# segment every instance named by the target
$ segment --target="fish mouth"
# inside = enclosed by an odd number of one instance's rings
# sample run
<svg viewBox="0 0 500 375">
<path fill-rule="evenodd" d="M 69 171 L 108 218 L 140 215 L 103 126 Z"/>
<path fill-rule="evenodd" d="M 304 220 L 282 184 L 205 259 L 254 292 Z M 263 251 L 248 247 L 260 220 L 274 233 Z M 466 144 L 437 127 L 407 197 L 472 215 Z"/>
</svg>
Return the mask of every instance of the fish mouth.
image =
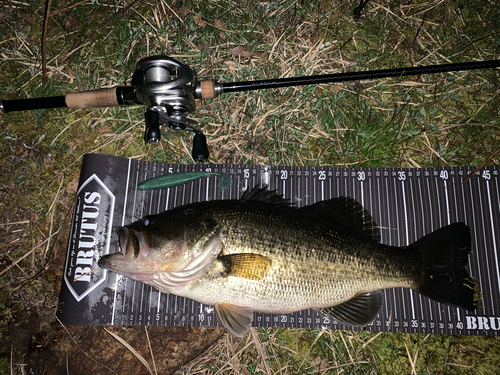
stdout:
<svg viewBox="0 0 500 375">
<path fill-rule="evenodd" d="M 148 236 L 130 227 L 119 227 L 118 229 L 119 245 L 121 252 L 106 255 L 101 258 L 98 263 L 99 267 L 123 274 L 137 273 L 138 272 L 144 271 L 146 260 L 150 250 L 150 242 Z"/>
<path fill-rule="evenodd" d="M 148 239 L 141 233 L 137 231 L 132 228 L 126 227 L 119 227 L 118 230 L 119 242 L 122 253 L 126 259 L 137 258 L 141 255 L 144 259 L 149 254 L 150 244 Z"/>
</svg>

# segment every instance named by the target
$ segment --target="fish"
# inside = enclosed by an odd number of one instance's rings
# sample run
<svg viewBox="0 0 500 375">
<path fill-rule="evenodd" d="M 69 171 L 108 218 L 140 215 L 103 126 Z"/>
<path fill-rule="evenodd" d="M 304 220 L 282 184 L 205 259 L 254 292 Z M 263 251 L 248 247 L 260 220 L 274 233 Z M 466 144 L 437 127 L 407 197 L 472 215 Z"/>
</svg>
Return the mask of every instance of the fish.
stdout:
<svg viewBox="0 0 500 375">
<path fill-rule="evenodd" d="M 208 171 L 195 171 L 191 172 L 187 172 L 173 173 L 157 176 L 143 181 L 138 184 L 138 190 L 149 190 L 169 188 L 192 182 L 200 178 L 212 175 L 221 177 L 219 185 L 222 190 L 228 190 L 232 185 L 232 179 L 230 175 Z"/>
<path fill-rule="evenodd" d="M 349 197 L 339 197 L 298 208 L 276 192 L 264 188 L 256 187 L 245 191 L 240 200 L 217 200 L 187 204 L 155 215 L 149 215 L 136 222 L 118 228 L 120 252 L 101 256 L 99 266 L 152 286 L 163 292 L 185 297 L 214 307 L 220 322 L 234 337 L 244 337 L 251 326 L 254 312 L 286 314 L 310 308 L 343 323 L 359 327 L 374 321 L 383 303 L 383 289 L 398 287 L 411 288 L 436 301 L 470 310 L 477 308 L 475 282 L 470 277 L 466 268 L 471 246 L 470 228 L 465 223 L 454 223 L 437 230 L 404 247 L 389 246 L 380 242 L 380 230 L 368 211 L 357 201 Z"/>
</svg>

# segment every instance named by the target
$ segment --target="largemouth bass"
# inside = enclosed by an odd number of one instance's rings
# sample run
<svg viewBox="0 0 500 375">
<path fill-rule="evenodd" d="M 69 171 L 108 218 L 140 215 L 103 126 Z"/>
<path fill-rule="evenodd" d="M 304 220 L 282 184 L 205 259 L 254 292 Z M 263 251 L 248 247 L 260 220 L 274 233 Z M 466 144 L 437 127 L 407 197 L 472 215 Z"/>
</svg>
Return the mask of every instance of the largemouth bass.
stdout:
<svg viewBox="0 0 500 375">
<path fill-rule="evenodd" d="M 471 243 L 470 230 L 464 223 L 455 223 L 440 229 L 403 248 L 381 245 L 379 229 L 370 215 L 359 203 L 350 198 L 342 197 L 320 202 L 301 208 L 294 208 L 282 197 L 266 189 L 255 188 L 245 192 L 240 200 L 211 201 L 189 204 L 155 215 L 146 216 L 141 220 L 118 229 L 120 253 L 105 255 L 99 261 L 100 266 L 155 287 L 161 291 L 192 299 L 201 303 L 214 306 L 221 324 L 235 337 L 243 337 L 251 326 L 254 312 L 275 313 L 289 313 L 311 308 L 342 322 L 359 326 L 367 325 L 375 318 L 382 305 L 382 289 L 397 287 L 411 288 L 434 300 L 471 310 L 476 307 L 474 300 L 475 287 L 466 270 Z"/>
</svg>

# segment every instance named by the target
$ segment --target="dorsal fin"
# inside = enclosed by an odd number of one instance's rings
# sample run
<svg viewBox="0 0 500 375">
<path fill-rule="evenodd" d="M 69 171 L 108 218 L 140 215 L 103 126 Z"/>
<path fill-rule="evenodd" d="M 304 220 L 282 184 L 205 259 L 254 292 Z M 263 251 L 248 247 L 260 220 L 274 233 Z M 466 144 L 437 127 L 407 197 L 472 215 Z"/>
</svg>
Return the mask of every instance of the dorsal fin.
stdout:
<svg viewBox="0 0 500 375">
<path fill-rule="evenodd" d="M 290 206 L 291 204 L 288 199 L 286 199 L 281 195 L 276 192 L 276 190 L 268 190 L 266 186 L 262 188 L 256 186 L 250 190 L 249 188 L 245 191 L 240 200 L 247 201 L 256 201 L 269 203 L 277 205 L 286 206 Z"/>
<path fill-rule="evenodd" d="M 337 197 L 326 201 L 322 201 L 302 208 L 301 209 L 314 214 L 318 213 L 328 218 L 338 225 L 344 228 L 350 232 L 362 238 L 380 243 L 380 231 L 370 214 L 362 205 L 352 198 L 348 197 Z"/>
</svg>

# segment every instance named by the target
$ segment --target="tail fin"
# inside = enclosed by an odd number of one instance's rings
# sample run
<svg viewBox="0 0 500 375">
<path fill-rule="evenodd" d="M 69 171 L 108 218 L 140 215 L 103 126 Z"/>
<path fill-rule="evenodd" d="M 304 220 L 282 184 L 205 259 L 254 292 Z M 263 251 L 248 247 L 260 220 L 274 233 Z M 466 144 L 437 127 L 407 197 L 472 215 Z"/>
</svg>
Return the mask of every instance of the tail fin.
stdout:
<svg viewBox="0 0 500 375">
<path fill-rule="evenodd" d="M 472 310 L 477 307 L 474 300 L 475 292 L 475 285 L 471 279 L 465 267 L 467 263 L 471 245 L 471 237 L 469 227 L 463 223 L 454 223 L 438 230 L 422 238 L 409 246 L 419 254 L 423 265 L 421 283 L 418 290 L 428 297 L 436 301 Z"/>
</svg>

